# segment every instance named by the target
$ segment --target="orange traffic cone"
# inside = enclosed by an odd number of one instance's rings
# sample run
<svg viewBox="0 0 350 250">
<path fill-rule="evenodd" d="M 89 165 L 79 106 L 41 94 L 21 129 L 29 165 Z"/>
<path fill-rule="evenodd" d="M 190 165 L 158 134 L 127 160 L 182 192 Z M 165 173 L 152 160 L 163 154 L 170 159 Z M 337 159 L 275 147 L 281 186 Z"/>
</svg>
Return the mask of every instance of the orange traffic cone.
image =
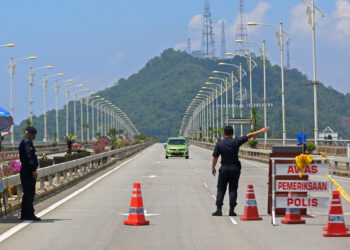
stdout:
<svg viewBox="0 0 350 250">
<path fill-rule="evenodd" d="M 245 204 L 244 213 L 242 217 L 240 217 L 240 220 L 244 221 L 253 220 L 262 220 L 262 217 L 259 217 L 259 215 L 257 207 L 257 203 L 255 199 L 255 197 L 253 185 L 248 185 L 247 187 L 247 191 Z"/>
<path fill-rule="evenodd" d="M 286 208 L 285 218 L 281 220 L 281 223 L 286 224 L 305 224 L 305 220 L 301 219 L 300 209 L 298 208 Z M 297 195 L 290 192 L 289 193 L 289 197 L 293 197 Z"/>
<path fill-rule="evenodd" d="M 340 196 L 340 192 L 338 191 L 333 191 L 332 196 L 332 200 L 328 218 L 328 222 L 327 227 L 328 232 L 324 233 L 323 236 L 326 237 L 350 237 L 350 233 L 345 232 L 347 231 L 344 220 L 341 202 Z"/>
<path fill-rule="evenodd" d="M 134 183 L 132 195 L 130 208 L 129 213 L 128 220 L 124 221 L 125 226 L 126 225 L 132 225 L 136 226 L 143 225 L 149 225 L 149 221 L 146 221 L 145 218 L 143 204 L 141 189 L 141 187 L 140 183 Z"/>
<path fill-rule="evenodd" d="M 337 199 L 333 199 L 333 196 L 331 200 L 330 207 L 332 207 L 334 205 L 339 205 L 340 199 L 339 200 Z M 328 222 L 327 225 L 323 227 L 323 231 L 328 231 Z M 346 226 L 345 229 L 346 231 L 349 230 L 349 227 Z M 329 210 L 329 214 L 327 215 L 330 215 L 331 214 L 331 210 Z"/>
</svg>

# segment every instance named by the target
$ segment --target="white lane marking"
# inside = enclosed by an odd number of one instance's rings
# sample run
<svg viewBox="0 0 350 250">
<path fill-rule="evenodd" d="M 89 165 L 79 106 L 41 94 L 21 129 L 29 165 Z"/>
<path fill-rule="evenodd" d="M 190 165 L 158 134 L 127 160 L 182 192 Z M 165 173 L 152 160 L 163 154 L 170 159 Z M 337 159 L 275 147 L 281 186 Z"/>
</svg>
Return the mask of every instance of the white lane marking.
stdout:
<svg viewBox="0 0 350 250">
<path fill-rule="evenodd" d="M 231 216 L 230 218 L 231 222 L 236 225 L 238 224 Z"/>
<path fill-rule="evenodd" d="M 215 200 L 216 200 L 216 196 L 212 194 L 212 198 Z"/>
<path fill-rule="evenodd" d="M 96 179 L 68 196 L 57 202 L 52 205 L 46 209 L 37 214 L 38 217 L 41 217 L 50 212 L 56 208 L 79 194 L 85 190 L 92 186 L 99 181 L 117 170 L 132 160 L 136 158 L 146 151 L 143 151 L 137 155 L 111 170 Z M 30 224 L 34 222 L 32 221 L 25 221 L 21 223 L 10 229 L 4 233 L 0 235 L 0 243 Z"/>
<path fill-rule="evenodd" d="M 160 177 L 155 175 L 151 175 L 149 176 L 144 176 L 142 177 L 149 178 L 153 178 Z"/>
<path fill-rule="evenodd" d="M 162 163 L 159 161 L 155 161 L 157 162 L 153 162 L 157 164 Z"/>
<path fill-rule="evenodd" d="M 345 180 L 350 181 L 350 178 L 348 177 L 346 177 L 336 176 L 334 174 L 333 178 L 335 179 L 339 179 L 337 178 Z"/>
<path fill-rule="evenodd" d="M 207 188 L 208 188 L 208 184 L 204 182 L 203 183 L 204 187 Z"/>
</svg>

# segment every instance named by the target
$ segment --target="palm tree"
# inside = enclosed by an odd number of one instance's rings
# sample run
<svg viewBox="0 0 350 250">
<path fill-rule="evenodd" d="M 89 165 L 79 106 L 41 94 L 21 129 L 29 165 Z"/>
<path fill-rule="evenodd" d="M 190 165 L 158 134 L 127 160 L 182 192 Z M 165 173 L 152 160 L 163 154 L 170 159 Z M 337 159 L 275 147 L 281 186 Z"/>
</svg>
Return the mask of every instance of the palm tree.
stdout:
<svg viewBox="0 0 350 250">
<path fill-rule="evenodd" d="M 66 142 L 67 146 L 67 154 L 70 155 L 72 151 L 72 147 L 73 143 L 77 142 L 77 135 L 73 132 L 68 135 L 63 136 L 63 140 Z"/>
</svg>

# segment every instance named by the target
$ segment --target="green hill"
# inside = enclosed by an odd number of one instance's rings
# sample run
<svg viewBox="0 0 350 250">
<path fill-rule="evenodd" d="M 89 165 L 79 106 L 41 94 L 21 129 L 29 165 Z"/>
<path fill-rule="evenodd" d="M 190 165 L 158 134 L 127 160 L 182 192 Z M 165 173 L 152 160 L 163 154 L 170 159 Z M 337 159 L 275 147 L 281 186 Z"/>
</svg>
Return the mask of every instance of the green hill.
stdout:
<svg viewBox="0 0 350 250">
<path fill-rule="evenodd" d="M 121 79 L 113 86 L 98 93 L 124 110 L 140 131 L 145 134 L 156 136 L 160 141 L 164 141 L 167 137 L 177 135 L 185 110 L 198 91 L 214 70 L 231 71 L 231 67 L 218 65 L 219 60 L 215 60 L 195 58 L 185 53 L 167 49 L 159 56 L 152 59 L 137 73 L 132 75 L 127 79 Z M 312 137 L 313 133 L 313 88 L 306 76 L 296 69 L 285 70 L 286 118 L 287 138 L 296 138 L 297 134 L 304 129 L 305 133 Z M 350 97 L 320 83 L 318 87 L 319 127 L 320 132 L 328 125 L 343 138 L 350 138 Z M 267 98 L 269 103 L 273 103 L 274 106 L 268 109 L 268 123 L 271 128 L 269 137 L 280 138 L 282 129 L 280 67 L 267 63 Z M 255 57 L 259 67 L 253 70 L 253 103 L 262 103 L 263 92 L 262 65 L 260 57 Z M 54 111 L 48 111 L 48 134 L 52 135 L 55 131 L 55 116 Z M 244 57 L 237 57 L 225 60 L 225 62 L 236 64 L 242 63 L 243 67 L 248 68 Z M 60 110 L 60 134 L 65 134 L 65 111 Z M 34 118 L 34 125 L 42 132 L 43 117 L 39 116 Z M 243 87 L 249 91 L 249 77 L 245 76 L 243 80 Z M 71 110 L 70 117 L 70 131 L 73 131 L 73 114 Z M 259 108 L 260 126 L 263 122 L 263 116 L 262 107 Z M 21 129 L 24 125 L 24 120 L 17 129 Z M 249 110 L 245 107 L 245 114 L 249 115 Z M 77 115 L 79 125 L 80 114 Z M 78 103 L 77 110 L 81 111 Z M 43 137 L 39 134 L 38 139 Z M 246 105 L 249 100 L 245 100 Z M 80 131 L 78 127 L 78 136 Z"/>
</svg>

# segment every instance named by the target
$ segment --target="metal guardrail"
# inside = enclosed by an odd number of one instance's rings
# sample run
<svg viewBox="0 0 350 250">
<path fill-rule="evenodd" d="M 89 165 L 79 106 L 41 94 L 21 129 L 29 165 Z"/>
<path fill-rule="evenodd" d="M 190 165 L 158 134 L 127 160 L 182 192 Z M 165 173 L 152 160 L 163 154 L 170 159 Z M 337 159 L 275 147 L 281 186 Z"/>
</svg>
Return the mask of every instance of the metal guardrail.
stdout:
<svg viewBox="0 0 350 250">
<path fill-rule="evenodd" d="M 44 153 L 47 154 L 59 153 L 66 152 L 67 148 L 67 147 L 64 143 L 64 146 L 60 146 L 52 147 L 53 146 L 48 147 L 44 147 L 36 148 L 36 154 L 39 155 Z M 19 154 L 18 149 L 14 150 L 8 151 L 5 151 L 6 155 L 11 157 Z M 82 146 L 86 147 L 84 148 L 89 148 L 93 146 L 93 144 L 87 144 Z"/>
<path fill-rule="evenodd" d="M 244 148 L 240 147 L 239 154 L 244 157 L 246 156 L 247 158 L 264 161 L 264 162 L 268 162 L 269 158 L 269 154 L 271 153 L 271 150 L 259 149 L 248 148 Z M 350 158 L 344 157 L 332 156 L 327 157 L 334 162 L 334 168 L 335 170 L 339 170 L 350 171 Z M 192 141 L 190 143 L 194 145 L 195 145 L 209 149 L 214 149 L 214 144 L 202 142 Z M 341 169 L 340 166 L 346 167 L 344 168 L 346 169 Z"/>
<path fill-rule="evenodd" d="M 39 169 L 37 171 L 40 184 L 40 188 L 42 191 L 45 187 L 44 182 L 47 177 L 49 184 L 49 186 L 53 186 L 53 179 L 55 174 L 56 184 L 60 184 L 65 181 L 69 178 L 74 178 L 73 173 L 75 176 L 79 176 L 79 173 L 83 173 L 89 170 L 95 169 L 103 166 L 100 161 L 108 162 L 113 155 L 116 159 L 121 158 L 126 155 L 134 153 L 153 144 L 155 142 L 151 141 L 131 146 L 124 148 L 98 154 L 67 162 L 62 163 Z M 19 174 L 11 176 L 2 179 L 6 191 L 7 187 L 17 187 L 17 198 L 21 197 L 23 193 Z M 4 194 L 5 200 L 5 204 L 8 204 L 8 197 Z"/>
<path fill-rule="evenodd" d="M 348 143 L 349 144 L 350 144 L 350 140 L 332 140 L 322 139 L 318 139 L 317 142 L 319 146 L 337 146 L 346 147 Z M 267 139 L 267 143 L 275 145 L 281 145 L 283 144 L 283 140 L 281 139 Z M 291 145 L 296 145 L 300 142 L 296 139 L 286 139 L 286 144 Z M 264 142 L 264 139 L 262 138 L 258 138 L 256 139 L 260 141 L 258 142 Z M 308 141 L 313 142 L 312 138 Z"/>
</svg>

